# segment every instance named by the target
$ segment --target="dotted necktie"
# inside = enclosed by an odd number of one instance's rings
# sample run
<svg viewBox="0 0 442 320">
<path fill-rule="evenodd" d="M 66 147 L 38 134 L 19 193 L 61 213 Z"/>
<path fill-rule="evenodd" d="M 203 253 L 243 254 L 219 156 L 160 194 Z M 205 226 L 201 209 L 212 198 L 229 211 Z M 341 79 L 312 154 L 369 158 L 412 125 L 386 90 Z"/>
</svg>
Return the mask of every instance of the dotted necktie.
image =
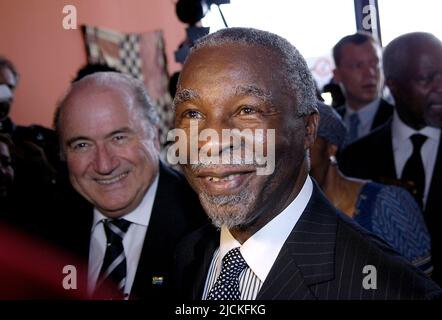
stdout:
<svg viewBox="0 0 442 320">
<path fill-rule="evenodd" d="M 347 143 L 349 144 L 353 142 L 358 139 L 359 133 L 359 129 L 360 121 L 359 117 L 357 113 L 353 113 L 349 118 L 350 126 L 349 125 L 348 141 Z"/>
<path fill-rule="evenodd" d="M 125 234 L 129 228 L 130 222 L 124 219 L 112 220 L 105 219 L 107 220 L 103 220 L 103 224 L 107 240 L 107 246 L 96 288 L 98 289 L 106 279 L 113 281 L 117 286 L 119 290 L 123 293 L 126 279 L 126 274 L 127 270 L 125 252 L 124 254 L 123 239 Z"/>
<path fill-rule="evenodd" d="M 241 255 L 239 247 L 237 247 L 229 251 L 224 257 L 222 261 L 222 266 L 220 274 L 217 280 L 210 291 L 207 297 L 207 300 L 240 300 L 239 281 L 239 276 L 242 271 L 247 267 L 247 264 Z"/>
<path fill-rule="evenodd" d="M 411 183 L 413 187 L 412 193 L 420 207 L 423 208 L 423 197 L 425 186 L 425 172 L 422 160 L 421 153 L 421 148 L 427 139 L 426 135 L 418 134 L 414 134 L 409 138 L 412 142 L 413 146 L 413 153 L 407 161 L 402 172 L 401 180 Z"/>
</svg>

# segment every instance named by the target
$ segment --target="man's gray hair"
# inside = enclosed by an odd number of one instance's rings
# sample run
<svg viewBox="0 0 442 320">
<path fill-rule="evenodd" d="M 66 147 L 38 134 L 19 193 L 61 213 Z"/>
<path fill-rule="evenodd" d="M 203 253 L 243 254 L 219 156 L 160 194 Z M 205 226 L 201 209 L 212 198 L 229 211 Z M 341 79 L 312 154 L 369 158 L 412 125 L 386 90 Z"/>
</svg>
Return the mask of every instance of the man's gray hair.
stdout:
<svg viewBox="0 0 442 320">
<path fill-rule="evenodd" d="M 303 57 L 293 45 L 285 39 L 275 34 L 268 32 L 251 28 L 226 28 L 204 37 L 197 41 L 191 50 L 189 56 L 203 48 L 212 47 L 218 47 L 227 44 L 242 44 L 252 46 L 259 46 L 272 51 L 279 55 L 281 59 L 280 71 L 284 78 L 283 80 L 285 85 L 291 92 L 295 93 L 298 115 L 306 115 L 316 111 L 316 97 L 314 80 Z"/>
<path fill-rule="evenodd" d="M 441 41 L 437 37 L 430 33 L 422 32 L 414 32 L 402 35 L 396 38 L 389 43 L 384 50 L 383 57 L 383 64 L 384 74 L 386 79 L 401 79 L 403 72 L 407 67 L 407 60 L 410 59 L 415 51 L 429 42 L 433 42 L 441 44 Z"/>
<path fill-rule="evenodd" d="M 128 75 L 115 72 L 98 72 L 87 76 L 76 82 L 74 82 L 68 91 L 58 104 L 55 112 L 54 121 L 54 127 L 58 135 L 60 136 L 61 131 L 60 124 L 60 117 L 66 103 L 69 99 L 70 95 L 77 90 L 90 85 L 95 85 L 120 89 L 125 86 L 131 90 L 134 98 L 134 105 L 139 108 L 141 116 L 153 126 L 159 125 L 159 117 L 154 105 L 148 95 L 142 82 Z"/>
</svg>

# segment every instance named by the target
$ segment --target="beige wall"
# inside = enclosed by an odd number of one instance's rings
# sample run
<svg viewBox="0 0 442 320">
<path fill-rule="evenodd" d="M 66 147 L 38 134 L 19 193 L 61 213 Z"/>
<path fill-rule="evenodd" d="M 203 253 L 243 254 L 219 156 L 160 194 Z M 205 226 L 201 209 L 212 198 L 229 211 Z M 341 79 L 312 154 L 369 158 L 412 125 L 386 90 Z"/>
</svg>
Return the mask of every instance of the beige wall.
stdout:
<svg viewBox="0 0 442 320">
<path fill-rule="evenodd" d="M 162 30 L 165 38 L 169 72 L 177 71 L 180 67 L 174 60 L 174 52 L 185 37 L 185 25 L 180 22 L 176 16 L 174 0 L 0 0 L 0 53 L 11 59 L 16 66 L 21 76 L 11 114 L 12 118 L 16 123 L 26 125 L 34 123 L 51 127 L 53 112 L 57 101 L 66 89 L 79 68 L 86 63 L 86 53 L 80 29 L 74 30 L 64 30 L 61 23 L 65 15 L 61 12 L 66 4 L 74 5 L 77 9 L 78 25 L 85 24 L 112 29 L 124 32 L 139 32 L 157 30 Z"/>
</svg>

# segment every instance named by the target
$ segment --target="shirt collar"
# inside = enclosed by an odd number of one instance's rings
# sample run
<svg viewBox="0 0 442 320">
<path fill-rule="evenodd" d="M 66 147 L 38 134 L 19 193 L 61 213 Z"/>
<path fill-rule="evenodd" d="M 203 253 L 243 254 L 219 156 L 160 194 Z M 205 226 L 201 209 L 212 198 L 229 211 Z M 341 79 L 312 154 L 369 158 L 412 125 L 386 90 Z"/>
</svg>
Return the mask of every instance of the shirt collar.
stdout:
<svg viewBox="0 0 442 320">
<path fill-rule="evenodd" d="M 345 116 L 349 118 L 352 114 L 356 113 L 358 114 L 361 125 L 364 126 L 368 124 L 369 123 L 371 123 L 375 116 L 380 103 L 380 98 L 377 98 L 361 108 L 357 110 L 352 109 L 349 105 L 345 106 L 346 111 Z"/>
<path fill-rule="evenodd" d="M 138 207 L 131 212 L 123 216 L 124 219 L 132 223 L 147 227 L 149 223 L 150 215 L 153 205 L 158 185 L 159 177 L 159 172 L 153 182 L 146 193 Z M 92 232 L 96 226 L 105 219 L 108 219 L 108 217 L 104 216 L 98 209 L 94 208 L 93 219 Z"/>
<path fill-rule="evenodd" d="M 260 280 L 264 282 L 280 251 L 286 240 L 296 224 L 308 203 L 312 194 L 313 188 L 313 184 L 311 179 L 308 175 L 301 190 L 294 200 L 279 214 L 241 245 L 231 234 L 229 230 L 223 226 L 221 229 L 220 252 L 218 270 L 221 270 L 221 265 L 222 259 L 227 252 L 234 248 L 239 247 L 242 255 L 249 267 Z"/>
<path fill-rule="evenodd" d="M 407 141 L 411 135 L 418 133 L 425 135 L 428 138 L 437 141 L 440 139 L 441 129 L 433 127 L 427 126 L 419 130 L 416 130 L 405 124 L 400 118 L 396 110 L 394 110 L 392 124 L 392 132 L 394 133 L 394 137 L 399 143 Z"/>
</svg>

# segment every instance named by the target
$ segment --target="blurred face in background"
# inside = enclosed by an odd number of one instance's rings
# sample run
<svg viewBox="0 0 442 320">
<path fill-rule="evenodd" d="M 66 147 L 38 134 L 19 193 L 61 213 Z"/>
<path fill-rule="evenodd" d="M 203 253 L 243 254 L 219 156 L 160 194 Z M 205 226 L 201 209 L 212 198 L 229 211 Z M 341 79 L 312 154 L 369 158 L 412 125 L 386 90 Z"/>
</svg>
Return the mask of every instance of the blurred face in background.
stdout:
<svg viewBox="0 0 442 320">
<path fill-rule="evenodd" d="M 345 96 L 347 104 L 353 109 L 357 110 L 373 101 L 380 96 L 383 80 L 381 69 L 381 54 L 380 49 L 376 44 L 371 41 L 367 41 L 361 44 L 348 43 L 341 48 L 341 58 L 334 72 L 334 78 L 340 84 Z"/>
<path fill-rule="evenodd" d="M 4 119 L 8 116 L 14 96 L 13 95 L 16 85 L 16 80 L 14 75 L 11 70 L 7 67 L 0 67 L 0 86 L 4 85 L 8 88 L 1 89 L 0 100 L 0 121 Z M 8 92 L 8 98 L 2 96 L 6 95 L 6 91 Z"/>
<path fill-rule="evenodd" d="M 14 178 L 14 170 L 12 166 L 12 160 L 10 151 L 8 145 L 4 142 L 0 140 L 0 199 L 5 198 L 10 195 Z"/>
<path fill-rule="evenodd" d="M 409 52 L 406 62 L 407 67 L 402 69 L 400 75 L 395 79 L 390 79 L 386 82 L 396 101 L 396 108 L 401 119 L 408 125 L 414 128 L 419 129 L 427 125 L 439 127 L 442 126 L 442 42 L 429 40 L 425 42 L 425 44 L 414 48 L 412 52 Z"/>
</svg>

